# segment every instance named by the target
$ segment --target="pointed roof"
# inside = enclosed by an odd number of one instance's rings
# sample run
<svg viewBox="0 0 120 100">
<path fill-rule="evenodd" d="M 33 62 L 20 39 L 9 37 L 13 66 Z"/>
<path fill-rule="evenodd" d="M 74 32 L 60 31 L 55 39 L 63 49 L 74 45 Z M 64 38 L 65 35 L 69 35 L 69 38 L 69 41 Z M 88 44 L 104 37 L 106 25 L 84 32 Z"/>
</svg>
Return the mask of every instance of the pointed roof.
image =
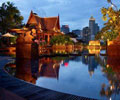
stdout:
<svg viewBox="0 0 120 100">
<path fill-rule="evenodd" d="M 9 32 L 21 33 L 25 33 L 30 30 L 27 28 L 23 28 L 21 29 L 9 29 Z"/>
<path fill-rule="evenodd" d="M 28 25 L 34 24 L 35 25 L 39 28 L 43 30 L 57 30 L 55 31 L 60 30 L 59 16 L 53 17 L 40 17 L 37 15 L 32 12 L 34 11 L 31 11 L 27 24 Z"/>
<path fill-rule="evenodd" d="M 95 19 L 92 15 L 89 20 L 95 20 Z"/>
</svg>

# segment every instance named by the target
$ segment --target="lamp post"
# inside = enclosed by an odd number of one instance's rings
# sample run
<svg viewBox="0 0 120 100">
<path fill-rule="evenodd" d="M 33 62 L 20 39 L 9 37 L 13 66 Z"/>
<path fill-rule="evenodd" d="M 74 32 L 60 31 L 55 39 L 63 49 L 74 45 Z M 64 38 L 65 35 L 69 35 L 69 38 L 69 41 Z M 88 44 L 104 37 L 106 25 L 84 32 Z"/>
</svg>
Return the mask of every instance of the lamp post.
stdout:
<svg viewBox="0 0 120 100">
<path fill-rule="evenodd" d="M 108 1 L 109 4 L 110 2 L 112 9 L 114 6 L 117 12 L 118 10 L 118 9 L 116 5 L 110 0 L 106 0 Z"/>
</svg>

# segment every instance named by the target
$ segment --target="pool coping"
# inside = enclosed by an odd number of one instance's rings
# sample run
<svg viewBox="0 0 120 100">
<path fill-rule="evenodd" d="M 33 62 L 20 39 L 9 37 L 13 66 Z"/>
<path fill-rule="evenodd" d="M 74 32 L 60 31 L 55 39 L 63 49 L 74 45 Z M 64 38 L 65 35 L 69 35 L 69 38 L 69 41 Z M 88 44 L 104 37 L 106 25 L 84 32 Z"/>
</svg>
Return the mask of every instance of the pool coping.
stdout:
<svg viewBox="0 0 120 100">
<path fill-rule="evenodd" d="M 0 56 L 0 87 L 1 87 L 21 97 L 27 100 L 95 100 L 97 99 L 92 99 L 85 97 L 78 96 L 70 94 L 58 92 L 53 90 L 48 89 L 40 87 L 37 86 L 31 83 L 29 83 L 25 81 L 21 80 L 17 78 L 13 77 L 7 73 L 4 69 L 4 67 L 5 65 L 13 60 L 13 58 L 6 56 Z M 1 59 L 2 57 L 2 61 Z"/>
</svg>

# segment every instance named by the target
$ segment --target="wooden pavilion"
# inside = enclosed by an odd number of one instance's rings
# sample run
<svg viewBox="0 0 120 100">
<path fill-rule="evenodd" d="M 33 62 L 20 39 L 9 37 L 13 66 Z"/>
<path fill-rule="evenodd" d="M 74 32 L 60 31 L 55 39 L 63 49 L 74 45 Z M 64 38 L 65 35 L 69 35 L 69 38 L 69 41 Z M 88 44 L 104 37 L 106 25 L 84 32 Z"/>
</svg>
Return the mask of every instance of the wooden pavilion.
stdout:
<svg viewBox="0 0 120 100">
<path fill-rule="evenodd" d="M 29 31 L 31 31 L 31 34 L 35 37 L 40 41 L 44 41 L 42 40 L 46 41 L 47 44 L 51 43 L 50 42 L 51 37 L 53 36 L 63 34 L 60 32 L 60 28 L 59 15 L 55 17 L 40 17 L 36 14 L 31 11 L 31 12 L 26 25 L 23 29 L 11 29 L 10 31 L 18 33 L 25 33 Z"/>
</svg>

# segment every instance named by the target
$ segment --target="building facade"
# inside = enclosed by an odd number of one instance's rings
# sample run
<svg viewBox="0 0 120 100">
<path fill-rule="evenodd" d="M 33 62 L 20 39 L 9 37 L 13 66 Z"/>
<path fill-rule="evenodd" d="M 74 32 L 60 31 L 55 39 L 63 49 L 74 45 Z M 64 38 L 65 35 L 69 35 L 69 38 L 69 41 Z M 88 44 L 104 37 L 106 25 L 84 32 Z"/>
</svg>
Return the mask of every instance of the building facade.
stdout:
<svg viewBox="0 0 120 100">
<path fill-rule="evenodd" d="M 61 33 L 62 32 L 66 34 L 70 32 L 69 25 L 62 25 L 61 29 Z"/>
<path fill-rule="evenodd" d="M 11 29 L 12 32 L 20 33 L 24 33 L 24 34 L 28 32 L 34 37 L 36 37 L 37 40 L 39 40 L 39 42 L 43 42 L 44 41 L 48 44 L 50 43 L 50 39 L 54 36 L 63 34 L 62 33 L 61 31 L 60 33 L 60 27 L 59 16 L 51 17 L 40 17 L 36 14 L 32 12 L 34 11 L 31 11 L 31 12 L 26 25 L 23 29 Z"/>
<path fill-rule="evenodd" d="M 29 17 L 28 21 L 26 25 L 26 27 L 31 28 L 29 27 L 35 26 L 33 28 L 35 31 L 33 33 L 35 32 L 39 40 L 45 40 L 49 45 L 50 40 L 52 37 L 53 36 L 61 34 L 60 29 L 59 16 L 53 17 L 40 17 L 35 14 L 32 12 L 31 13 Z"/>
<path fill-rule="evenodd" d="M 92 15 L 89 20 L 89 25 L 91 37 L 91 40 L 94 40 L 95 36 L 98 32 L 99 31 L 99 27 L 97 23 L 96 24 L 95 19 Z"/>
<path fill-rule="evenodd" d="M 99 31 L 100 30 L 98 24 L 99 23 L 95 23 L 95 36 Z"/>
<path fill-rule="evenodd" d="M 91 37 L 90 30 L 90 28 L 88 27 L 84 27 L 82 33 L 83 31 L 83 41 L 86 43 L 88 43 Z"/>
</svg>

